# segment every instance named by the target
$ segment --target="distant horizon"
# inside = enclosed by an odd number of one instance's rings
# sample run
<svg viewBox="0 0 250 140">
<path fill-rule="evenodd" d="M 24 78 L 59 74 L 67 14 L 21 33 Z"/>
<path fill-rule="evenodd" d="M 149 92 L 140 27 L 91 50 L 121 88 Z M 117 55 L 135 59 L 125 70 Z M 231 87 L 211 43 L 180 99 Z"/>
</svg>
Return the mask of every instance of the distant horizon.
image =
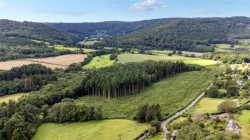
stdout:
<svg viewBox="0 0 250 140">
<path fill-rule="evenodd" d="M 146 19 L 131 21 L 115 20 L 105 21 L 89 22 L 59 22 L 61 21 L 57 22 L 42 22 L 30 21 L 24 20 L 22 21 L 10 19 L 0 19 L 1 20 L 7 20 L 21 22 L 27 22 L 42 23 L 70 23 L 68 24 L 73 23 L 96 23 L 111 22 L 132 22 L 147 21 L 152 20 L 167 19 L 197 19 L 201 18 L 199 19 L 206 18 L 232 18 L 237 17 L 250 18 L 250 16 L 231 16 L 229 17 L 166 17 L 160 18 Z"/>
<path fill-rule="evenodd" d="M 145 20 L 165 18 L 172 18 L 179 17 L 191 18 L 222 17 L 231 17 L 240 15 L 246 17 L 250 17 L 249 0 L 179 0 L 121 0 L 123 1 L 115 0 L 21 0 L 0 0 L 0 19 L 8 19 L 16 21 L 28 21 L 44 23 L 46 22 L 51 23 L 85 23 L 109 21 L 124 21 L 128 22 Z"/>
</svg>

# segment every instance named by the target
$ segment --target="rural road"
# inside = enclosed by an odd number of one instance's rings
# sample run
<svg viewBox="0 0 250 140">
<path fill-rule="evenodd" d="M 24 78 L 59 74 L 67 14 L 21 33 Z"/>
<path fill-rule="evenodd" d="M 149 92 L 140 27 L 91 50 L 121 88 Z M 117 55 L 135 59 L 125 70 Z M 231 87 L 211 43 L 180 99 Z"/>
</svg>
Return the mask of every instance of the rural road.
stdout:
<svg viewBox="0 0 250 140">
<path fill-rule="evenodd" d="M 175 119 L 179 117 L 185 112 L 192 107 L 197 103 L 198 103 L 201 98 L 205 95 L 205 91 L 206 91 L 214 84 L 210 84 L 210 86 L 206 88 L 206 90 L 204 91 L 198 96 L 187 106 L 183 109 L 178 112 L 166 120 L 161 123 L 161 126 L 163 130 L 163 133 L 162 140 L 166 140 L 166 136 L 169 132 L 166 127 L 166 125 Z"/>
</svg>

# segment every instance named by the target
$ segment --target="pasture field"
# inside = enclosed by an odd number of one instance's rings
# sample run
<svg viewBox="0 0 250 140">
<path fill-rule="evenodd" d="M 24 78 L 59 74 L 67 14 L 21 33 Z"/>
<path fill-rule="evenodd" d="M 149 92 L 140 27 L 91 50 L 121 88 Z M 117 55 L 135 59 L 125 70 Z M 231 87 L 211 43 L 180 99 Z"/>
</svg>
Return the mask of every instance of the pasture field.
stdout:
<svg viewBox="0 0 250 140">
<path fill-rule="evenodd" d="M 206 98 L 206 97 L 202 99 L 195 107 L 191 109 L 191 113 L 193 110 L 193 112 L 206 113 L 217 113 L 218 111 L 218 105 L 224 101 L 227 100 L 232 100 L 236 102 L 237 102 L 238 105 L 240 105 L 240 104 L 245 102 L 244 100 L 234 99 L 229 99 L 231 98 L 227 99 L 223 98 L 222 99 L 218 98 Z"/>
<path fill-rule="evenodd" d="M 0 99 L 0 103 L 4 103 L 3 102 L 7 103 L 10 99 L 16 101 L 21 97 L 24 96 L 29 95 L 29 93 L 16 93 L 18 94 L 9 95 L 1 96 Z"/>
<path fill-rule="evenodd" d="M 166 54 L 171 53 L 174 51 L 172 50 L 152 50 L 149 52 L 152 52 L 154 54 Z M 183 55 L 188 54 L 189 55 L 193 54 L 198 57 L 202 56 L 204 53 L 196 52 L 182 51 L 182 53 Z"/>
<path fill-rule="evenodd" d="M 82 41 L 78 43 L 80 44 L 89 45 L 93 45 L 93 44 L 101 41 L 93 40 L 95 41 Z"/>
<path fill-rule="evenodd" d="M 149 127 L 149 125 L 147 124 L 138 123 L 134 121 L 118 119 L 116 120 L 106 120 L 98 121 L 80 122 L 63 124 L 47 123 L 46 123 L 42 125 L 38 128 L 38 130 L 32 140 L 130 140 L 134 139 L 137 135 L 141 133 Z"/>
<path fill-rule="evenodd" d="M 110 54 L 105 55 L 99 56 L 94 57 L 92 61 L 86 65 L 83 66 L 84 69 L 98 68 L 110 66 L 114 64 L 115 62 L 115 60 L 110 60 Z"/>
<path fill-rule="evenodd" d="M 243 110 L 241 115 L 236 115 L 236 119 L 238 124 L 240 125 L 241 129 L 241 138 L 239 139 L 244 140 L 249 140 L 250 138 L 250 111 L 248 110 Z"/>
<path fill-rule="evenodd" d="M 69 50 L 75 52 L 79 51 L 79 48 L 70 47 L 66 47 L 62 45 L 53 45 L 55 46 L 50 46 L 48 47 L 53 47 L 57 50 L 60 51 Z M 97 50 L 92 49 L 82 48 L 82 50 L 86 53 L 88 53 L 96 51 Z"/>
<path fill-rule="evenodd" d="M 231 46 L 230 44 L 214 44 L 218 47 L 215 48 L 215 52 L 231 52 L 234 51 L 229 49 L 231 49 L 230 45 Z"/>
<path fill-rule="evenodd" d="M 53 69 L 57 68 L 61 68 L 63 69 L 67 68 L 67 66 L 73 63 L 78 63 L 84 61 L 84 58 L 88 57 L 86 56 L 88 55 L 78 54 L 66 54 L 68 55 L 64 55 L 53 57 L 42 58 L 36 59 L 23 59 L 10 61 L 0 62 L 0 70 L 9 70 L 14 67 L 20 67 L 24 65 L 33 64 L 41 64 L 45 66 L 49 67 Z"/>
<path fill-rule="evenodd" d="M 136 54 L 120 54 L 122 55 L 118 55 L 118 63 L 138 62 L 141 62 L 146 60 L 163 61 L 163 60 L 170 61 L 183 61 L 190 64 L 196 64 L 205 66 L 208 65 L 213 65 L 219 62 L 217 62 L 217 61 L 201 59 L 197 58 L 193 58 L 187 57 L 176 55 L 171 56 L 163 55 L 154 55 Z"/>
<path fill-rule="evenodd" d="M 168 114 L 172 114 L 185 106 L 195 98 L 202 91 L 207 87 L 213 78 L 215 73 L 214 71 L 192 71 L 194 72 L 189 72 L 178 74 L 172 77 L 164 79 L 156 83 L 154 83 L 148 87 L 143 91 L 135 95 L 128 96 L 115 99 L 108 101 L 105 99 L 96 97 L 92 97 L 88 96 L 80 98 L 76 100 L 79 104 L 83 104 L 95 106 L 101 106 L 103 111 L 104 118 L 133 118 L 139 106 L 147 103 L 150 104 L 160 104 L 163 115 L 163 118 L 166 118 Z"/>
</svg>

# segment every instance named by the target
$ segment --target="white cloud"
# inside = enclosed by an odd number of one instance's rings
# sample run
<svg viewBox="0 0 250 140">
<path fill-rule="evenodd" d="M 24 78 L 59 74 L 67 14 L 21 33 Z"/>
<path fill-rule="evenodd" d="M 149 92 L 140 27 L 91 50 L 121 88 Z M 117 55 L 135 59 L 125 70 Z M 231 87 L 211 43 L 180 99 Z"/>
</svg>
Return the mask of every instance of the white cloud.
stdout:
<svg viewBox="0 0 250 140">
<path fill-rule="evenodd" d="M 144 0 L 144 1 L 136 3 L 134 3 L 131 7 L 131 9 L 146 11 L 151 10 L 162 8 L 166 7 L 164 3 L 160 2 L 157 2 L 157 0 Z"/>
<path fill-rule="evenodd" d="M 5 3 L 4 3 L 0 1 L 0 9 L 3 9 L 5 7 Z"/>
</svg>

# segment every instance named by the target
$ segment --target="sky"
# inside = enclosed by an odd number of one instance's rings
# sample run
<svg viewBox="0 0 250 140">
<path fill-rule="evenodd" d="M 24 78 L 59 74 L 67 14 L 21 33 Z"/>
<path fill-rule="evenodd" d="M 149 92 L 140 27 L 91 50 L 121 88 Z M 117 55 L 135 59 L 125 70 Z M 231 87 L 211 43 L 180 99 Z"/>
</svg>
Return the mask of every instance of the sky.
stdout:
<svg viewBox="0 0 250 140">
<path fill-rule="evenodd" d="M 113 21 L 136 21 L 141 20 L 162 18 L 181 17 L 222 17 L 241 16 L 245 16 L 250 17 L 250 0 L 0 0 L 0 19 L 7 19 L 21 21 L 46 22 L 66 22 L 70 23 L 77 22 L 90 22 Z"/>
</svg>

